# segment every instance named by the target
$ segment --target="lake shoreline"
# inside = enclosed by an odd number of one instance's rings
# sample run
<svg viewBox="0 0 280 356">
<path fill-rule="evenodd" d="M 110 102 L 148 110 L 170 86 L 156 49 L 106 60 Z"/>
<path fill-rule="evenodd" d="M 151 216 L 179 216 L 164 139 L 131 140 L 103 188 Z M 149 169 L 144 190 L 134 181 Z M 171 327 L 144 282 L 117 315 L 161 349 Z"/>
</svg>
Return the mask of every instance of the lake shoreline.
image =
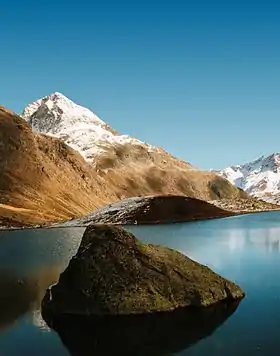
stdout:
<svg viewBox="0 0 280 356">
<path fill-rule="evenodd" d="M 253 211 L 229 212 L 229 214 L 224 216 L 210 216 L 201 218 L 184 220 L 168 221 L 153 221 L 142 223 L 133 224 L 123 223 L 117 222 L 119 223 L 107 223 L 108 225 L 123 226 L 146 226 L 165 225 L 182 224 L 194 222 L 203 221 L 223 219 L 245 215 L 273 212 L 276 211 L 280 211 L 280 206 L 279 209 L 270 209 Z M 69 226 L 57 225 L 57 222 L 54 226 L 54 224 L 39 225 L 25 226 L 20 227 L 18 226 L 15 227 L 11 226 L 0 226 L 0 231 L 18 231 L 23 230 L 56 229 L 62 229 L 71 227 L 74 228 L 86 228 L 86 225 L 73 225 Z M 95 224 L 104 224 L 100 222 Z"/>
<path fill-rule="evenodd" d="M 43 222 L 39 224 L 27 225 L 22 222 L 2 219 L 0 217 L 0 231 L 9 231 L 45 228 L 43 229 L 66 227 L 85 227 L 91 224 L 105 224 L 114 225 L 133 226 L 137 225 L 142 226 L 174 224 L 225 218 L 249 214 L 254 214 L 264 212 L 280 211 L 280 206 L 252 198 L 248 199 L 220 199 L 209 201 L 205 201 L 198 199 L 180 195 L 151 195 L 153 196 L 134 197 L 126 198 L 104 206 L 95 210 L 89 214 L 84 216 L 65 221 L 47 222 Z"/>
<path fill-rule="evenodd" d="M 140 346 L 146 346 L 142 354 L 154 355 L 157 341 L 162 354 L 166 354 L 175 337 L 178 352 L 194 356 L 221 354 L 231 356 L 247 354 L 264 356 L 280 354 L 277 329 L 280 315 L 279 300 L 274 297 L 280 294 L 280 281 L 278 277 L 280 245 L 280 213 L 270 211 L 259 215 L 243 212 L 238 217 L 190 223 L 149 226 L 123 226 L 124 230 L 134 235 L 143 244 L 163 247 L 177 251 L 241 287 L 246 294 L 235 312 L 227 314 L 227 309 L 208 314 L 202 319 L 198 319 L 196 315 L 187 324 L 182 324 L 184 314 L 179 314 L 178 318 L 152 319 L 147 328 L 146 319 L 141 325 L 138 319 L 134 326 L 124 321 L 122 331 L 119 321 L 111 324 L 103 320 L 101 324 L 87 324 L 77 329 L 78 318 L 67 319 L 60 328 L 44 319 L 46 315 L 42 313 L 42 301 L 48 288 L 58 281 L 60 275 L 69 265 L 70 259 L 74 263 L 85 229 L 80 227 L 32 230 L 4 231 L 0 234 L 0 257 L 2 276 L 1 282 L 2 300 L 0 348 L 4 354 L 22 355 L 22 349 L 32 351 L 43 356 L 70 356 L 69 349 L 76 355 L 86 354 L 87 349 L 95 353 L 105 354 L 107 350 L 109 355 L 111 345 L 108 340 L 124 341 L 118 346 L 121 351 L 132 340 L 132 347 L 127 354 L 133 354 L 139 349 L 135 347 L 133 336 Z M 108 235 L 99 256 L 104 256 L 104 250 L 114 254 L 119 249 L 110 247 L 114 242 Z M 113 265 L 102 258 L 100 262 L 114 283 L 116 274 L 112 270 Z M 125 273 L 129 272 L 126 255 L 127 247 L 121 251 L 121 262 Z M 93 340 L 92 328 L 98 328 L 98 343 Z M 88 250 L 84 247 L 88 240 L 84 240 L 85 244 L 81 249 L 81 263 Z M 209 328 L 216 319 L 219 328 L 218 333 Z M 155 330 L 159 330 L 154 345 L 150 341 L 155 335 Z M 257 315 L 262 322 L 257 324 L 253 315 Z M 79 271 L 84 272 L 83 268 L 78 268 L 77 277 L 80 281 Z M 196 336 L 191 343 L 187 342 L 191 335 Z M 92 350 L 93 345 L 101 346 L 98 350 Z M 139 339 L 138 329 L 144 333 Z M 181 271 L 176 269 L 174 278 L 180 277 L 176 271 Z M 170 296 L 169 290 L 165 288 L 166 296 Z M 155 265 L 162 270 L 161 263 Z M 102 243 L 103 235 L 98 234 Z M 92 240 L 92 248 L 97 245 Z M 173 272 L 167 268 L 166 274 Z M 150 263 L 145 257 L 142 261 Z M 89 270 L 95 272 L 90 264 Z M 180 292 L 182 288 L 174 288 Z M 84 266 L 88 266 L 87 259 Z M 162 340 L 167 340 L 163 345 Z"/>
</svg>

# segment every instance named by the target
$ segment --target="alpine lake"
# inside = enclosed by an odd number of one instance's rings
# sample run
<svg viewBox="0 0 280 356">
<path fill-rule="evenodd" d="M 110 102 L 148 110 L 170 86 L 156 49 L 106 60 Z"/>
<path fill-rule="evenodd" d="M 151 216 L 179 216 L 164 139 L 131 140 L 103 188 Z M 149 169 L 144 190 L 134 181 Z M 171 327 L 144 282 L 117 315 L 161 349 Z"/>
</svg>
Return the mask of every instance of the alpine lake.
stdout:
<svg viewBox="0 0 280 356">
<path fill-rule="evenodd" d="M 224 277 L 235 282 L 245 290 L 246 295 L 239 305 L 226 316 L 207 328 L 204 322 L 197 326 L 195 336 L 192 330 L 183 324 L 179 329 L 170 328 L 165 337 L 155 337 L 153 330 L 149 330 L 150 338 L 143 340 L 142 355 L 186 355 L 195 356 L 276 355 L 280 355 L 280 345 L 279 341 L 280 329 L 280 212 L 268 212 L 204 221 L 164 225 L 125 227 L 141 240 L 170 247 L 209 267 Z M 62 338 L 46 324 L 41 315 L 41 302 L 47 287 L 56 282 L 60 274 L 66 267 L 70 259 L 76 252 L 85 228 L 65 228 L 35 229 L 0 231 L 0 356 L 68 356 L 107 355 L 127 355 L 122 350 L 116 351 L 108 330 L 118 335 L 118 327 L 104 326 L 104 336 L 112 352 L 101 348 L 91 351 L 90 341 L 93 345 L 95 330 L 90 331 L 88 354 L 79 348 L 79 342 L 87 343 L 86 336 L 80 342 L 77 324 L 77 335 Z M 138 355 L 140 339 L 136 344 L 137 335 L 142 336 L 135 331 L 133 339 L 128 337 L 126 342 L 136 349 L 130 355 Z M 69 340 L 76 343 L 75 350 L 68 345 Z M 172 348 L 173 343 L 178 343 Z"/>
</svg>

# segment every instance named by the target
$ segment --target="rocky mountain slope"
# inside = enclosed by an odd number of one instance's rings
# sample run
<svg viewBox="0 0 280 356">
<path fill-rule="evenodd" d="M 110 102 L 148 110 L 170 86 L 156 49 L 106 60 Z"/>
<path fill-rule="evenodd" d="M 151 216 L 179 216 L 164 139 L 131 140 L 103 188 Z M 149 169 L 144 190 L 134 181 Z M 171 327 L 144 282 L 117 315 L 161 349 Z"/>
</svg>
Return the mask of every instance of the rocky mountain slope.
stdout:
<svg viewBox="0 0 280 356">
<path fill-rule="evenodd" d="M 112 146 L 120 144 L 129 144 L 133 145 L 146 146 L 147 149 L 151 149 L 152 147 L 126 135 L 119 135 L 108 125 L 88 109 L 76 104 L 62 94 L 56 92 L 50 95 L 36 101 L 28 105 L 24 110 L 21 116 L 31 125 L 33 129 L 39 132 L 54 136 L 60 138 L 72 148 L 80 152 L 85 159 L 91 161 L 98 155 L 112 149 Z"/>
<path fill-rule="evenodd" d="M 121 135 L 87 109 L 78 106 L 61 94 L 55 93 L 27 106 L 21 117 L 1 106 L 0 113 L 0 220 L 13 222 L 36 223 L 63 220 L 84 215 L 101 206 L 127 197 L 160 194 L 186 195 L 204 200 L 247 197 L 245 193 L 231 184 L 225 179 L 212 172 L 204 172 L 194 168 L 191 164 L 177 159 L 161 148 L 155 147 L 125 135 Z"/>
<path fill-rule="evenodd" d="M 226 197 L 234 195 L 239 196 L 243 193 L 233 187 L 224 180 L 212 173 L 200 171 L 187 162 L 177 159 L 164 150 L 126 135 L 121 135 L 89 110 L 78 105 L 60 93 L 55 93 L 36 101 L 27 106 L 21 115 L 32 127 L 36 131 L 59 138 L 82 155 L 87 160 L 100 176 L 104 177 L 111 186 L 122 187 L 124 197 L 130 195 L 128 191 L 133 191 L 139 195 L 149 193 L 172 193 L 181 192 L 193 196 L 207 199 L 219 195 Z"/>
<path fill-rule="evenodd" d="M 253 196 L 269 202 L 278 203 L 280 202 L 280 153 L 275 153 L 266 157 L 262 156 L 255 160 L 241 165 L 232 166 L 216 172 L 217 173 L 248 193 Z"/>
<path fill-rule="evenodd" d="M 125 164 L 129 161 L 138 167 L 141 162 L 155 164 L 163 168 L 173 167 L 185 169 L 195 169 L 188 163 L 177 159 L 161 148 L 155 147 L 127 135 L 121 135 L 89 110 L 76 104 L 62 94 L 56 92 L 32 103 L 27 106 L 21 115 L 32 127 L 34 131 L 42 133 L 59 138 L 78 152 L 97 169 L 104 171 Z"/>
</svg>

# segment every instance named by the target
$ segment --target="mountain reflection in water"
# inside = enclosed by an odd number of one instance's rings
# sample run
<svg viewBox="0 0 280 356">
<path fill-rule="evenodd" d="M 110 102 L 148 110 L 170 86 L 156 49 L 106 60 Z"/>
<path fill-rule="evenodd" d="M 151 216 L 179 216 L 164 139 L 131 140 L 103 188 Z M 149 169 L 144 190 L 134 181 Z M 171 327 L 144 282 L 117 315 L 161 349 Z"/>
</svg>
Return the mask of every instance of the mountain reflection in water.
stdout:
<svg viewBox="0 0 280 356">
<path fill-rule="evenodd" d="M 0 356 L 69 356 L 70 352 L 76 356 L 105 354 L 110 355 L 125 354 L 120 352 L 123 342 L 125 350 L 135 348 L 129 355 L 165 355 L 177 349 L 177 356 L 234 356 L 239 355 L 258 356 L 279 355 L 280 285 L 279 273 L 280 265 L 280 212 L 270 212 L 223 219 L 161 226 L 138 226 L 128 227 L 137 237 L 146 242 L 163 245 L 175 249 L 208 266 L 224 277 L 234 281 L 244 289 L 247 295 L 233 315 L 224 315 L 224 319 L 211 326 L 205 332 L 206 322 L 202 323 L 194 336 L 190 337 L 188 323 L 180 327 L 175 322 L 168 325 L 162 321 L 155 327 L 144 326 L 139 330 L 140 326 L 124 326 L 101 323 L 100 330 L 92 329 L 94 325 L 85 327 L 70 324 L 63 328 L 56 325 L 57 333 L 45 325 L 40 313 L 40 299 L 44 295 L 46 287 L 56 281 L 59 273 L 65 269 L 71 257 L 75 254 L 80 243 L 85 228 L 44 229 L 15 231 L 0 231 Z M 99 345 L 92 345 L 93 340 L 98 340 Z M 23 284 L 17 285 L 17 280 L 22 280 Z M 159 330 L 156 334 L 153 329 Z"/>
<path fill-rule="evenodd" d="M 68 315 L 61 318 L 52 319 L 43 308 L 43 316 L 49 324 L 59 335 L 63 343 L 67 348 L 72 356 L 109 355 L 113 354 L 118 355 L 154 355 L 169 355 L 187 348 L 202 339 L 210 335 L 234 313 L 240 303 L 235 302 L 230 304 L 222 303 L 212 308 L 207 308 L 202 311 L 188 308 L 182 309 L 167 313 L 159 313 L 137 316 L 114 316 L 100 317 L 86 320 L 82 317 Z"/>
<path fill-rule="evenodd" d="M 0 270 L 0 331 L 7 330 L 14 325 L 21 316 L 27 313 L 31 313 L 34 318 L 34 323 L 46 329 L 46 325 L 38 312 L 40 308 L 40 303 L 48 286 L 58 280 L 60 268 L 53 267 L 49 267 L 41 268 L 27 277 L 21 277 L 14 274 L 10 271 Z"/>
</svg>

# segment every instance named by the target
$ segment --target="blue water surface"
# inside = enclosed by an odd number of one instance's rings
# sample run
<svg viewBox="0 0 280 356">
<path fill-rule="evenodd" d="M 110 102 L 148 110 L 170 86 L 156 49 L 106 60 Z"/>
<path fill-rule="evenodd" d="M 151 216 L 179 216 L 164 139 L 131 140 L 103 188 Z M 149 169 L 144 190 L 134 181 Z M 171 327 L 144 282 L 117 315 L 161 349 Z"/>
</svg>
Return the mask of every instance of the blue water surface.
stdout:
<svg viewBox="0 0 280 356">
<path fill-rule="evenodd" d="M 279 246 L 280 236 L 280 212 L 269 212 L 222 219 L 179 224 L 155 226 L 135 226 L 127 228 L 144 241 L 171 247 L 208 266 L 221 275 L 236 282 L 245 290 L 246 296 L 237 309 L 212 335 L 201 340 L 187 349 L 180 351 L 177 355 L 199 356 L 204 355 L 266 355 L 280 355 L 279 337 L 280 333 L 280 250 Z M 3 322 L 0 314 L 0 355 L 11 356 L 39 355 L 69 356 L 69 352 L 62 344 L 58 335 L 47 327 L 40 315 L 40 301 L 48 284 L 54 282 L 78 248 L 84 228 L 62 228 L 46 230 L 22 230 L 9 232 L 0 231 L 0 272 L 11 274 L 16 279 L 26 278 L 36 282 L 36 295 L 25 312 L 15 317 L 14 313 Z M 12 312 L 13 305 L 8 305 Z"/>
</svg>

